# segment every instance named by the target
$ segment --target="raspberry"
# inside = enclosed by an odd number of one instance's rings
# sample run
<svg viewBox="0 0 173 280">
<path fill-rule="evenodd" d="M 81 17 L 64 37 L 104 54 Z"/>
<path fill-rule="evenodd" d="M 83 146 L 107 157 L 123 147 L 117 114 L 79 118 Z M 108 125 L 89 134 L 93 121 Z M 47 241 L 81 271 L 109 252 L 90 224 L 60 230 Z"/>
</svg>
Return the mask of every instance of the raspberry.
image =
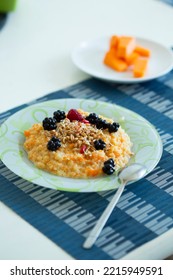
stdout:
<svg viewBox="0 0 173 280">
<path fill-rule="evenodd" d="M 80 149 L 80 153 L 83 154 L 84 154 L 87 148 L 88 147 L 84 144 L 83 144 Z"/>
<path fill-rule="evenodd" d="M 76 120 L 80 122 L 87 123 L 89 123 L 89 121 L 85 119 L 84 118 L 76 109 L 72 109 L 68 112 L 67 117 L 70 121 Z"/>
</svg>

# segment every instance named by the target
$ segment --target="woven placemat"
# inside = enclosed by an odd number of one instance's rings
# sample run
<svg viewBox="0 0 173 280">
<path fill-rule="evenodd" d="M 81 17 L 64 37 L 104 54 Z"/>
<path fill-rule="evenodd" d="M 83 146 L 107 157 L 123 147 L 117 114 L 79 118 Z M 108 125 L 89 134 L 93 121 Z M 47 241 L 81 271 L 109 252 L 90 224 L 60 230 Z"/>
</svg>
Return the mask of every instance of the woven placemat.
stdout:
<svg viewBox="0 0 173 280">
<path fill-rule="evenodd" d="M 159 0 L 161 1 L 172 6 L 173 6 L 173 0 Z"/>
</svg>

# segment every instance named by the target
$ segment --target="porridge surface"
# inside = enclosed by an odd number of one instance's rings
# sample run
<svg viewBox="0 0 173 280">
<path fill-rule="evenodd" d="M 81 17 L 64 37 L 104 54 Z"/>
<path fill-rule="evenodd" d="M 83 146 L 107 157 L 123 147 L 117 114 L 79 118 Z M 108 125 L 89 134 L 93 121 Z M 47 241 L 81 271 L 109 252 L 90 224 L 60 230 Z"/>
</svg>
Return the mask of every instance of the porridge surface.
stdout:
<svg viewBox="0 0 173 280">
<path fill-rule="evenodd" d="M 71 121 L 66 116 L 64 119 L 56 123 L 56 129 L 49 130 L 45 130 L 41 123 L 35 124 L 29 129 L 24 132 L 26 139 L 24 143 L 24 147 L 28 154 L 28 158 L 39 168 L 54 174 L 61 176 L 75 178 L 87 178 L 96 177 L 104 174 L 103 170 L 104 162 L 110 159 L 114 160 L 116 170 L 125 166 L 128 162 L 132 154 L 131 148 L 132 144 L 129 137 L 125 131 L 120 126 L 116 132 L 110 133 L 108 129 L 97 129 L 96 125 L 75 120 Z M 51 138 L 53 137 L 57 138 L 61 144 L 56 151 L 49 150 L 47 145 Z M 102 149 L 96 149 L 95 141 L 99 141 L 98 140 L 104 143 Z M 85 118 L 90 114 L 81 110 L 76 110 Z M 110 124 L 114 121 L 101 116 L 100 117 Z"/>
</svg>

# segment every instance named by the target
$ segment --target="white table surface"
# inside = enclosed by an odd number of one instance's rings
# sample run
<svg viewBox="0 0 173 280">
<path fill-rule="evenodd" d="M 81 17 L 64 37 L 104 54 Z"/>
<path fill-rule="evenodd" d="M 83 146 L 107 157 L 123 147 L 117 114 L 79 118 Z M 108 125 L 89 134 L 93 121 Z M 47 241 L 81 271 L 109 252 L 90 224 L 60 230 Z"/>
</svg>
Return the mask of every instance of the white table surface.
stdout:
<svg viewBox="0 0 173 280">
<path fill-rule="evenodd" d="M 18 0 L 17 10 L 9 15 L 6 25 L 0 32 L 0 113 L 6 110 L 67 86 L 78 82 L 88 77 L 74 66 L 70 57 L 72 49 L 81 41 L 103 36 L 109 34 L 130 34 L 155 40 L 169 46 L 173 45 L 173 38 L 171 28 L 173 25 L 173 8 L 158 1 L 154 0 L 89 0 L 85 1 L 77 0 L 28 0 Z M 73 258 L 27 223 L 4 205 L 0 202 L 0 259 L 70 259 Z M 131 253 L 124 258 L 129 259 L 162 259 L 173 253 L 173 243 L 168 242 L 173 238 L 173 229 L 169 232 Z"/>
</svg>

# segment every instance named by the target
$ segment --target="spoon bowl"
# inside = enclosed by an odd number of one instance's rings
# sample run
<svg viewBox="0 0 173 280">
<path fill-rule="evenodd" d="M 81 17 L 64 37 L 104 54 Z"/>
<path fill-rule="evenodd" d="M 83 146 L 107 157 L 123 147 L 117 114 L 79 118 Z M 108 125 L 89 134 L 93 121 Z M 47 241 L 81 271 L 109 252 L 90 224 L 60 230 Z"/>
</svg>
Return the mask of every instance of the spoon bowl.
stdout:
<svg viewBox="0 0 173 280">
<path fill-rule="evenodd" d="M 121 183 L 123 183 L 125 184 L 129 182 L 136 181 L 144 177 L 146 173 L 146 169 L 143 165 L 136 163 L 133 164 L 128 166 L 123 169 L 119 172 L 118 176 L 120 179 Z"/>
</svg>

